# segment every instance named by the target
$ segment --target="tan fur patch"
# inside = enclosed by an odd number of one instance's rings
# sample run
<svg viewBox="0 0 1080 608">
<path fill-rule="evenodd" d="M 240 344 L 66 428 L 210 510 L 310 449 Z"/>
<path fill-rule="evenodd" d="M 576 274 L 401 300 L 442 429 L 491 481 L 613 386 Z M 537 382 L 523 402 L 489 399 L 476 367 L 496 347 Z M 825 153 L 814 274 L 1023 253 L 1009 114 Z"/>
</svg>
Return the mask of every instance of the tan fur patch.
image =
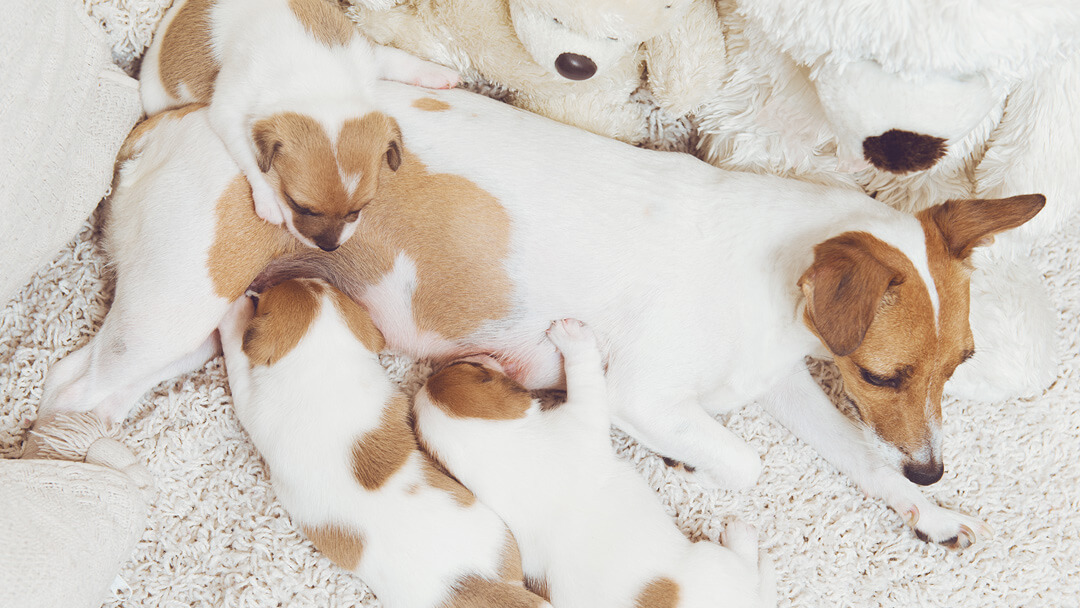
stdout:
<svg viewBox="0 0 1080 608">
<path fill-rule="evenodd" d="M 385 348 L 385 340 L 382 333 L 376 328 L 367 310 L 336 289 L 331 289 L 330 293 L 337 308 L 355 337 L 371 352 L 378 353 Z"/>
<path fill-rule="evenodd" d="M 217 203 L 216 209 L 217 219 L 214 241 L 208 253 L 207 265 L 216 295 L 231 301 L 241 296 L 253 280 L 269 261 L 284 254 L 293 252 L 302 247 L 284 228 L 271 225 L 259 218 L 255 213 L 250 187 L 244 175 L 238 175 L 223 192 Z"/>
<path fill-rule="evenodd" d="M 523 582 L 524 577 L 519 549 L 515 539 L 508 529 L 501 557 L 501 564 L 499 572 L 499 578 L 505 581 L 519 583 Z"/>
<path fill-rule="evenodd" d="M 354 443 L 352 453 L 353 473 L 358 482 L 367 490 L 377 490 L 405 464 L 412 453 L 418 449 L 415 437 L 409 424 L 409 400 L 403 393 L 397 393 L 392 397 L 390 402 L 384 406 L 379 427 L 366 433 Z"/>
<path fill-rule="evenodd" d="M 532 402 L 530 393 L 505 375 L 473 363 L 461 362 L 452 364 L 429 378 L 425 388 L 437 406 L 451 416 L 459 418 L 477 418 L 493 420 L 510 420 L 524 417 Z"/>
<path fill-rule="evenodd" d="M 324 289 L 322 282 L 306 280 L 290 280 L 277 285 L 260 294 L 256 311 L 243 336 L 243 349 L 252 366 L 275 364 L 299 343 L 318 314 L 321 305 L 320 296 Z"/>
<path fill-rule="evenodd" d="M 334 525 L 323 525 L 315 527 L 302 526 L 303 533 L 315 546 L 319 550 L 338 566 L 349 571 L 354 571 L 359 564 L 364 550 L 362 535 Z"/>
<path fill-rule="evenodd" d="M 635 601 L 635 608 L 676 608 L 678 604 L 679 594 L 679 587 L 677 583 L 671 579 L 664 577 L 655 579 L 648 584 L 637 597 Z"/>
<path fill-rule="evenodd" d="M 422 461 L 422 469 L 426 485 L 445 492 L 449 494 L 460 507 L 467 508 L 476 503 L 475 495 L 449 473 L 437 462 L 426 453 Z"/>
<path fill-rule="evenodd" d="M 340 46 L 346 46 L 357 33 L 357 31 L 345 14 L 326 0 L 289 0 L 289 7 L 305 28 L 316 40 L 329 47 Z"/>
<path fill-rule="evenodd" d="M 188 0 L 172 20 L 164 35 L 159 53 L 159 75 L 166 90 L 174 98 L 181 99 L 181 86 L 193 98 L 185 100 L 208 103 L 212 96 L 214 83 L 220 67 L 213 55 L 211 36 L 211 12 L 216 0 Z"/>
<path fill-rule="evenodd" d="M 529 590 L 545 600 L 550 602 L 550 597 L 549 586 L 546 577 L 540 577 L 534 578 L 526 576 L 525 579 L 525 586 Z"/>
<path fill-rule="evenodd" d="M 522 585 L 484 579 L 470 575 L 459 581 L 452 597 L 442 604 L 440 608 L 534 608 L 542 605 L 543 600 L 525 589 Z"/>
<path fill-rule="evenodd" d="M 448 110 L 452 107 L 444 101 L 429 97 L 417 99 L 412 103 L 412 106 L 422 111 L 439 112 Z"/>
<path fill-rule="evenodd" d="M 129 134 L 122 145 L 117 157 L 117 162 L 124 162 L 136 155 L 140 148 L 142 138 L 148 133 L 152 131 L 165 120 L 181 119 L 188 114 L 206 107 L 206 104 L 194 103 L 157 113 L 140 121 Z"/>
</svg>

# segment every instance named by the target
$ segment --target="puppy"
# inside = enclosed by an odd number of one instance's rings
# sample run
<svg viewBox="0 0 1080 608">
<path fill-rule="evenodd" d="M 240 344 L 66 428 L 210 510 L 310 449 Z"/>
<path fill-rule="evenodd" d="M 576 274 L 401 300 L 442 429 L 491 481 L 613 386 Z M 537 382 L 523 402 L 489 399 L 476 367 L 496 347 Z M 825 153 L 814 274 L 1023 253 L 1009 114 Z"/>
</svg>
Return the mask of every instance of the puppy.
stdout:
<svg viewBox="0 0 1080 608">
<path fill-rule="evenodd" d="M 780 178 L 724 171 L 686 155 L 643 150 L 567 127 L 464 91 L 430 91 L 379 81 L 380 104 L 404 128 L 403 164 L 365 209 L 358 234 L 332 253 L 305 248 L 249 211 L 251 193 L 206 122 L 205 110 L 169 113 L 129 137 L 106 222 L 110 259 L 118 273 L 113 307 L 93 341 L 50 368 L 40 410 L 93 410 L 116 422 L 154 383 L 201 364 L 214 350 L 207 340 L 227 308 L 266 269 L 324 278 L 366 306 L 392 351 L 443 362 L 479 352 L 493 353 L 510 377 L 530 389 L 561 384 L 562 360 L 543 334 L 553 318 L 578 317 L 609 341 L 608 383 L 614 423 L 654 450 L 694 468 L 693 478 L 708 486 L 743 487 L 756 481 L 762 463 L 754 450 L 714 418 L 755 400 L 869 494 L 885 500 L 922 538 L 962 548 L 990 531 L 982 522 L 929 501 L 916 485 L 933 483 L 942 476 L 941 388 L 974 347 L 968 321 L 971 251 L 1035 216 L 1046 201 L 1041 195 L 943 202 L 912 217 L 859 193 Z M 849 420 L 824 394 L 806 367 L 807 355 L 832 357 L 858 416 Z"/>
<path fill-rule="evenodd" d="M 276 494 L 305 535 L 332 561 L 366 581 L 386 608 L 447 608 L 458 606 L 505 608 L 548 606 L 542 599 L 524 589 L 517 545 L 501 520 L 419 450 L 410 426 L 409 400 L 386 376 L 376 353 L 384 347 L 383 338 L 363 309 L 327 284 L 312 280 L 292 280 L 273 287 L 259 297 L 257 309 L 246 296 L 235 303 L 219 327 L 236 414 L 269 467 Z"/>
<path fill-rule="evenodd" d="M 372 90 L 375 78 L 387 78 L 429 87 L 452 87 L 459 81 L 456 72 L 394 49 L 371 44 L 336 6 L 326 0 L 177 0 L 167 13 L 142 64 L 140 75 L 143 104 L 147 115 L 191 102 L 209 103 L 212 126 L 251 185 L 257 215 L 275 225 L 283 224 L 303 244 L 332 251 L 353 234 L 361 208 L 371 201 L 381 181 L 401 166 L 400 135 L 397 123 L 375 109 Z"/>
<path fill-rule="evenodd" d="M 759 573 L 756 530 L 740 521 L 727 525 L 725 547 L 706 542 L 692 543 L 678 530 L 653 493 L 628 463 L 619 460 L 611 449 L 608 405 L 600 353 L 590 330 L 575 320 L 555 322 L 547 333 L 565 360 L 567 401 L 545 412 L 523 387 L 507 377 L 493 358 L 475 357 L 455 361 L 431 377 L 415 400 L 416 431 L 428 451 L 503 519 L 519 541 L 527 585 L 541 592 L 556 606 L 568 608 L 630 608 L 638 605 L 692 608 L 776 606 L 775 592 L 768 565 Z"/>
</svg>

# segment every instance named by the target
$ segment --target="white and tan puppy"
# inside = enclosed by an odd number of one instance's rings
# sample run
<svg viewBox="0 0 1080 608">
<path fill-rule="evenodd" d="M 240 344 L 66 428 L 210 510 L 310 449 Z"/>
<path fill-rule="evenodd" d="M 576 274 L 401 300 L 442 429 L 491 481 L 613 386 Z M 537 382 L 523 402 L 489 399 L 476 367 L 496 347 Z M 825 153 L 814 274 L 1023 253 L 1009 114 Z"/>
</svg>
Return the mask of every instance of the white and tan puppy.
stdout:
<svg viewBox="0 0 1080 608">
<path fill-rule="evenodd" d="M 320 280 L 287 280 L 260 295 L 256 309 L 249 298 L 238 299 L 219 327 L 236 414 L 269 467 L 276 495 L 308 538 L 336 564 L 359 575 L 387 608 L 533 608 L 549 604 L 525 589 L 516 542 L 499 517 L 420 451 L 411 428 L 409 398 L 388 379 L 376 353 L 384 347 L 383 337 L 360 306 Z"/>
<path fill-rule="evenodd" d="M 1045 201 L 1040 195 L 946 202 L 911 216 L 857 193 L 773 177 L 723 171 L 686 155 L 648 151 L 576 130 L 465 91 L 429 91 L 380 80 L 376 88 L 382 109 L 404 128 L 403 164 L 365 209 L 356 235 L 333 253 L 309 249 L 254 215 L 247 186 L 200 110 L 167 114 L 130 136 L 107 221 L 109 254 L 118 274 L 113 307 L 94 341 L 49 369 L 41 410 L 94 410 L 107 420 L 121 420 L 146 389 L 208 358 L 207 340 L 228 307 L 271 262 L 279 270 L 323 277 L 366 306 L 392 351 L 443 362 L 475 353 L 492 353 L 512 378 L 531 390 L 561 383 L 562 361 L 544 334 L 552 318 L 580 318 L 607 340 L 613 422 L 659 453 L 692 466 L 700 483 L 737 488 L 755 482 L 762 462 L 754 450 L 714 418 L 755 400 L 871 495 L 882 498 L 925 538 L 951 546 L 965 547 L 987 531 L 983 523 L 930 502 L 915 484 L 934 483 L 942 474 L 941 396 L 943 384 L 974 347 L 968 323 L 971 250 L 1036 215 Z M 806 355 L 829 356 L 837 362 L 859 419 L 849 420 L 829 401 L 806 369 Z"/>
<path fill-rule="evenodd" d="M 546 411 L 521 385 L 508 378 L 494 359 L 482 356 L 457 360 L 432 376 L 415 399 L 416 432 L 428 452 L 505 521 L 519 543 L 527 584 L 560 608 L 630 608 L 642 606 L 672 608 L 760 608 L 777 605 L 770 565 L 759 566 L 756 529 L 739 521 L 728 523 L 723 547 L 709 542 L 692 543 L 678 530 L 653 493 L 629 463 L 619 460 L 611 447 L 609 406 L 600 352 L 590 330 L 573 319 L 555 322 L 547 334 L 565 359 L 566 402 Z"/>
<path fill-rule="evenodd" d="M 285 224 L 295 237 L 308 246 L 331 250 L 352 236 L 360 210 L 372 199 L 382 173 L 397 170 L 401 162 L 400 133 L 395 122 L 373 110 L 373 83 L 380 77 L 430 87 L 452 87 L 459 81 L 456 72 L 392 48 L 374 45 L 358 32 L 341 10 L 328 0 L 177 0 L 167 13 L 143 61 L 140 74 L 141 94 L 147 115 L 192 102 L 209 103 L 211 124 L 251 185 L 257 215 L 273 224 Z"/>
</svg>

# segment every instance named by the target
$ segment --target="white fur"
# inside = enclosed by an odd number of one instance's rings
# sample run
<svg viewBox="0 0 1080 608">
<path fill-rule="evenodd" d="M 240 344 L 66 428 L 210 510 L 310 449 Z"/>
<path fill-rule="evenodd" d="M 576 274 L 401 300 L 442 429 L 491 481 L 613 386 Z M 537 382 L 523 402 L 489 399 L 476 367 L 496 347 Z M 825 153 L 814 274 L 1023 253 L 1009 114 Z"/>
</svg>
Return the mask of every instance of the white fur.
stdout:
<svg viewBox="0 0 1080 608">
<path fill-rule="evenodd" d="M 296 524 L 307 529 L 330 525 L 363 538 L 363 553 L 354 572 L 369 585 L 386 608 L 433 608 L 444 606 L 461 578 L 472 575 L 497 581 L 508 534 L 505 524 L 488 508 L 479 502 L 462 508 L 448 492 L 428 486 L 422 467 L 423 453 L 415 449 L 403 466 L 378 489 L 368 491 L 353 474 L 353 447 L 359 438 L 380 426 L 386 404 L 399 391 L 386 376 L 376 353 L 370 352 L 352 333 L 328 292 L 321 295 L 320 312 L 296 347 L 271 366 L 251 366 L 243 348 L 244 333 L 252 314 L 252 304 L 245 296 L 234 305 L 219 327 L 236 414 L 270 469 L 274 490 Z"/>
<path fill-rule="evenodd" d="M 558 384 L 562 371 L 556 351 L 541 336 L 552 318 L 574 317 L 585 321 L 609 341 L 608 381 L 615 423 L 658 452 L 697 467 L 696 478 L 712 486 L 743 487 L 757 480 L 761 460 L 746 444 L 712 417 L 756 400 L 871 493 L 884 498 L 899 512 L 921 511 L 919 525 L 933 540 L 948 540 L 966 526 L 975 533 L 986 531 L 972 520 L 937 507 L 864 441 L 861 428 L 840 414 L 810 377 L 803 358 L 828 352 L 802 320 L 803 295 L 796 283 L 812 261 L 814 245 L 846 231 L 867 231 L 906 254 L 922 272 L 930 293 L 937 291 L 925 268 L 926 248 L 919 221 L 857 192 L 773 177 L 719 170 L 686 155 L 641 150 L 524 113 L 498 102 L 461 91 L 431 92 L 383 82 L 376 89 L 386 111 L 402 125 L 406 146 L 431 172 L 456 174 L 494 195 L 511 219 L 510 249 L 500 263 L 512 281 L 511 311 L 459 339 L 436 344 L 416 330 L 400 312 L 379 310 L 404 301 L 393 290 L 415 288 L 414 275 L 403 261 L 371 291 L 371 284 L 345 290 L 363 301 L 379 322 L 390 349 L 411 355 L 494 352 L 517 379 L 533 389 Z M 228 304 L 214 297 L 204 268 L 218 195 L 203 189 L 205 184 L 226 184 L 236 173 L 200 111 L 179 119 L 165 121 L 142 139 L 142 156 L 124 166 L 112 205 L 135 219 L 110 227 L 119 236 L 111 253 L 120 270 L 113 310 L 96 340 L 68 359 L 82 362 L 86 350 L 94 353 L 91 367 L 57 364 L 72 393 L 96 396 L 151 373 L 142 358 L 175 360 L 210 334 Z M 103 417 L 122 419 L 132 402 L 100 405 L 91 398 L 74 399 L 47 388 L 44 402 L 54 409 L 102 409 Z M 434 96 L 452 107 L 439 113 L 414 108 L 414 100 Z M 120 377 L 98 377 L 101 369 L 124 370 Z M 115 340 L 130 345 L 123 352 L 108 348 Z M 129 317 L 147 320 L 128 331 Z M 663 361 L 692 361 L 674 367 Z M 168 204 L 181 196 L 185 205 Z M 147 270 L 123 270 L 134 264 Z"/>
<path fill-rule="evenodd" d="M 140 76 L 144 108 L 148 115 L 189 102 L 210 102 L 210 122 L 251 185 L 257 215 L 273 224 L 286 224 L 293 235 L 310 247 L 316 245 L 297 231 L 291 223 L 292 210 L 281 200 L 258 165 L 250 128 L 260 119 L 282 112 L 312 113 L 312 104 L 322 107 L 323 115 L 317 117 L 333 140 L 344 120 L 364 115 L 372 109 L 371 89 L 376 78 L 387 78 L 425 86 L 452 87 L 459 81 L 455 72 L 393 49 L 374 45 L 357 32 L 346 46 L 329 46 L 311 35 L 290 8 L 289 0 L 235 0 L 214 3 L 210 19 L 213 60 L 220 65 L 210 101 L 190 95 L 175 99 L 166 89 L 158 68 L 164 35 L 187 1 L 179 0 L 170 9 L 145 58 Z"/>
<path fill-rule="evenodd" d="M 712 608 L 722 597 L 725 608 L 776 606 L 769 564 L 760 572 L 755 530 L 741 523 L 728 528 L 730 547 L 705 542 L 691 543 L 676 527 L 654 495 L 630 464 L 616 458 L 609 437 L 609 408 L 600 354 L 591 332 L 575 321 L 565 320 L 554 324 L 548 334 L 564 357 L 567 382 L 567 401 L 546 413 L 535 400 L 523 419 L 491 420 L 450 416 L 433 401 L 426 389 L 417 394 L 415 412 L 418 435 L 437 459 L 505 521 L 519 542 L 526 579 L 545 581 L 551 603 L 564 608 L 620 608 L 635 605 L 635 597 L 652 581 L 664 576 L 678 584 L 678 608 Z"/>
</svg>

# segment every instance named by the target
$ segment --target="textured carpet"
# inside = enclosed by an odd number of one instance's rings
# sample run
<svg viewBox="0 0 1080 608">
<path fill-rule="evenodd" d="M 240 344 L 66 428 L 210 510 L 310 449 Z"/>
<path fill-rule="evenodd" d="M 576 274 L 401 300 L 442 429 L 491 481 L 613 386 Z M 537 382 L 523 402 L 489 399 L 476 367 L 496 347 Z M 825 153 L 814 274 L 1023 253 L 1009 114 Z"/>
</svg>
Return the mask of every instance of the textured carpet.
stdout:
<svg viewBox="0 0 1080 608">
<path fill-rule="evenodd" d="M 944 404 L 946 477 L 925 491 L 938 502 L 982 518 L 997 531 L 993 539 L 956 554 L 921 542 L 880 501 L 864 498 L 860 491 L 754 405 L 727 421 L 764 456 L 765 472 L 755 488 L 742 492 L 702 492 L 617 431 L 612 438 L 621 455 L 634 461 L 680 527 L 692 538 L 716 540 L 725 517 L 738 516 L 759 526 L 763 546 L 777 566 L 781 607 L 1075 607 L 1080 605 L 1080 289 L 1080 223 L 1075 223 L 1033 252 L 1060 313 L 1058 336 L 1063 359 L 1058 381 L 1039 398 L 990 404 L 947 400 Z M 360 580 L 335 568 L 304 540 L 272 493 L 265 468 L 233 414 L 220 357 L 198 371 L 162 385 L 144 398 L 128 420 L 121 437 L 156 477 L 156 492 L 146 533 L 120 575 L 127 586 L 106 606 L 135 608 L 220 607 L 334 607 L 379 605 Z M 18 454 L 24 420 L 33 419 L 48 365 L 89 341 L 107 312 L 112 287 L 94 220 L 0 312 L 0 457 Z M 134 20 L 157 19 L 164 1 L 89 1 L 91 12 L 105 23 L 119 23 L 137 33 L 116 34 L 118 62 L 130 67 L 131 49 L 141 50 L 150 30 L 130 27 Z M 389 356 L 384 360 L 394 377 L 415 388 L 425 369 Z"/>
</svg>

